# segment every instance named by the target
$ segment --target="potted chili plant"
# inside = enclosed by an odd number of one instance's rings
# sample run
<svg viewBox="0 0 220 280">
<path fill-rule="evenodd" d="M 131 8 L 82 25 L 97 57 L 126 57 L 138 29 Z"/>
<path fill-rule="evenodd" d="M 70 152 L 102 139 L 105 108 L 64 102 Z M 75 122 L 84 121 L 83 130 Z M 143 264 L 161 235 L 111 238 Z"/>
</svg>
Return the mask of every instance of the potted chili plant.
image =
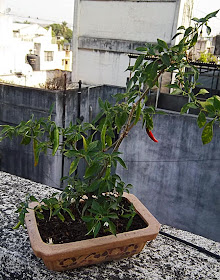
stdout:
<svg viewBox="0 0 220 280">
<path fill-rule="evenodd" d="M 19 221 L 15 229 L 26 222 L 32 247 L 36 255 L 42 258 L 49 269 L 58 270 L 63 270 L 129 256 L 140 252 L 146 242 L 156 237 L 159 231 L 159 223 L 140 202 L 132 195 L 128 194 L 131 185 L 125 184 L 114 171 L 118 163 L 126 168 L 125 164 L 120 155 L 119 149 L 122 142 L 136 124 L 140 121 L 151 139 L 155 142 L 157 141 L 152 132 L 153 126 L 153 115 L 159 113 L 155 108 L 147 106 L 147 102 L 149 90 L 159 85 L 159 78 L 165 72 L 175 72 L 174 83 L 167 85 L 174 94 L 188 96 L 190 101 L 182 107 L 181 113 L 185 113 L 189 109 L 199 109 L 198 126 L 203 127 L 202 140 L 204 144 L 209 143 L 212 139 L 214 122 L 220 123 L 220 98 L 216 95 L 202 102 L 198 97 L 208 92 L 202 88 L 197 95 L 193 93 L 199 76 L 198 71 L 190 62 L 188 58 L 188 52 L 196 43 L 200 29 L 205 26 L 210 34 L 209 19 L 216 16 L 218 10 L 200 19 L 194 18 L 195 25 L 186 29 L 182 26 L 178 28 L 179 32 L 172 38 L 181 37 L 177 45 L 169 46 L 162 40 L 158 39 L 156 45 L 148 44 L 144 47 L 136 48 L 140 53 L 134 65 L 127 68 L 133 73 L 127 87 L 127 91 L 116 95 L 116 102 L 113 106 L 107 101 L 99 100 L 100 112 L 91 123 L 83 123 L 79 121 L 75 124 L 70 123 L 67 128 L 58 127 L 49 114 L 49 118 L 42 118 L 38 120 L 33 117 L 28 122 L 21 122 L 16 128 L 5 124 L 2 127 L 0 140 L 17 136 L 22 137 L 21 144 L 26 145 L 33 143 L 35 165 L 38 164 L 40 153 L 51 149 L 54 156 L 57 152 L 72 160 L 67 178 L 68 186 L 60 193 L 55 193 L 50 197 L 39 201 L 32 195 L 28 195 L 25 201 L 18 207 Z M 67 221 L 69 226 L 71 221 L 77 227 L 86 226 L 85 239 L 92 234 L 93 239 L 82 240 L 62 244 L 54 239 L 51 232 L 44 238 L 41 228 L 52 223 L 59 223 L 63 224 Z M 86 163 L 84 175 L 81 179 L 76 175 L 76 171 L 82 161 Z M 194 78 L 190 82 L 187 78 L 189 73 L 184 70 L 190 68 L 190 73 Z M 67 236 L 71 230 L 67 227 Z M 144 60 L 150 56 L 150 60 Z"/>
</svg>

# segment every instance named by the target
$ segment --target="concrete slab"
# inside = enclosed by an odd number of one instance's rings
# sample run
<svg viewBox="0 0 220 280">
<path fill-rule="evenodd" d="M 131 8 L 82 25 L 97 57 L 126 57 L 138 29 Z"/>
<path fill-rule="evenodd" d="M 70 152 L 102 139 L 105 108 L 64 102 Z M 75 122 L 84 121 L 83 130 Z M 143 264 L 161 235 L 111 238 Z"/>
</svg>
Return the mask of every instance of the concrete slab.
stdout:
<svg viewBox="0 0 220 280">
<path fill-rule="evenodd" d="M 148 243 L 140 254 L 131 258 L 73 270 L 66 272 L 54 272 L 48 271 L 41 260 L 35 257 L 30 246 L 26 230 L 21 228 L 15 232 L 12 228 L 17 220 L 15 210 L 18 203 L 24 198 L 26 193 L 31 193 L 40 198 L 55 191 L 50 187 L 6 173 L 0 171 L 0 222 L 1 226 L 0 231 L 0 280 L 76 280 L 80 279 L 89 280 L 117 280 L 121 279 L 126 280 L 134 280 L 185 279 L 197 279 L 204 280 L 211 279 L 216 280 L 220 279 L 220 264 L 218 259 L 200 252 L 195 248 L 173 239 L 159 234 L 156 240 Z M 217 255 L 220 255 L 220 243 L 205 238 L 194 234 L 164 225 L 162 231 L 201 247 Z"/>
</svg>

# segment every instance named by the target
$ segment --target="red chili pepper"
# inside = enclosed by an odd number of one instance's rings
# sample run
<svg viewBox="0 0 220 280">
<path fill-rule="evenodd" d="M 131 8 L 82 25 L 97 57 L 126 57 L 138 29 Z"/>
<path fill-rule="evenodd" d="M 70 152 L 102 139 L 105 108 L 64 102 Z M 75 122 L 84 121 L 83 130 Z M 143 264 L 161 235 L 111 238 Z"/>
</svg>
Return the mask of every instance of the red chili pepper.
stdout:
<svg viewBox="0 0 220 280">
<path fill-rule="evenodd" d="M 154 136 L 152 132 L 147 128 L 146 127 L 146 131 L 148 135 L 154 142 L 158 142 L 158 141 Z"/>
</svg>

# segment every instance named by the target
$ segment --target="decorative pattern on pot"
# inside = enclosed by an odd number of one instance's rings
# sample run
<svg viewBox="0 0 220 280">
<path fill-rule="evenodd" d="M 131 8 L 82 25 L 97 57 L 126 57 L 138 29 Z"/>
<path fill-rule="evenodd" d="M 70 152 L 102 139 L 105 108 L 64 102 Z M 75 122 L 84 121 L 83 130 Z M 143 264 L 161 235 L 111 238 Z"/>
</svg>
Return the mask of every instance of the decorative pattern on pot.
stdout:
<svg viewBox="0 0 220 280">
<path fill-rule="evenodd" d="M 145 244 L 146 243 L 141 243 L 137 244 L 130 244 L 130 245 L 97 252 L 92 253 L 88 255 L 82 255 L 78 257 L 68 258 L 64 259 L 60 261 L 52 262 L 45 262 L 45 264 L 49 269 L 54 270 L 61 270 L 59 271 L 72 269 L 77 267 L 86 266 L 103 262 L 108 261 L 110 261 L 125 258 L 140 253 L 140 252 L 143 248 Z"/>
</svg>

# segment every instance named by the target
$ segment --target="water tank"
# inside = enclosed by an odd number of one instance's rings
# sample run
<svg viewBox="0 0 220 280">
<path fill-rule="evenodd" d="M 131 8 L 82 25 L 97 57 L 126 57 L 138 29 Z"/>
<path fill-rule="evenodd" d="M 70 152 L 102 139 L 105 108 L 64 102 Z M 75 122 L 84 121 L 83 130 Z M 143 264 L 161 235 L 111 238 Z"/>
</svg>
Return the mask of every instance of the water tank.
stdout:
<svg viewBox="0 0 220 280">
<path fill-rule="evenodd" d="M 35 71 L 40 71 L 40 56 L 39 56 L 35 54 L 27 54 L 27 60 L 28 62 L 31 66 L 34 72 Z"/>
</svg>

